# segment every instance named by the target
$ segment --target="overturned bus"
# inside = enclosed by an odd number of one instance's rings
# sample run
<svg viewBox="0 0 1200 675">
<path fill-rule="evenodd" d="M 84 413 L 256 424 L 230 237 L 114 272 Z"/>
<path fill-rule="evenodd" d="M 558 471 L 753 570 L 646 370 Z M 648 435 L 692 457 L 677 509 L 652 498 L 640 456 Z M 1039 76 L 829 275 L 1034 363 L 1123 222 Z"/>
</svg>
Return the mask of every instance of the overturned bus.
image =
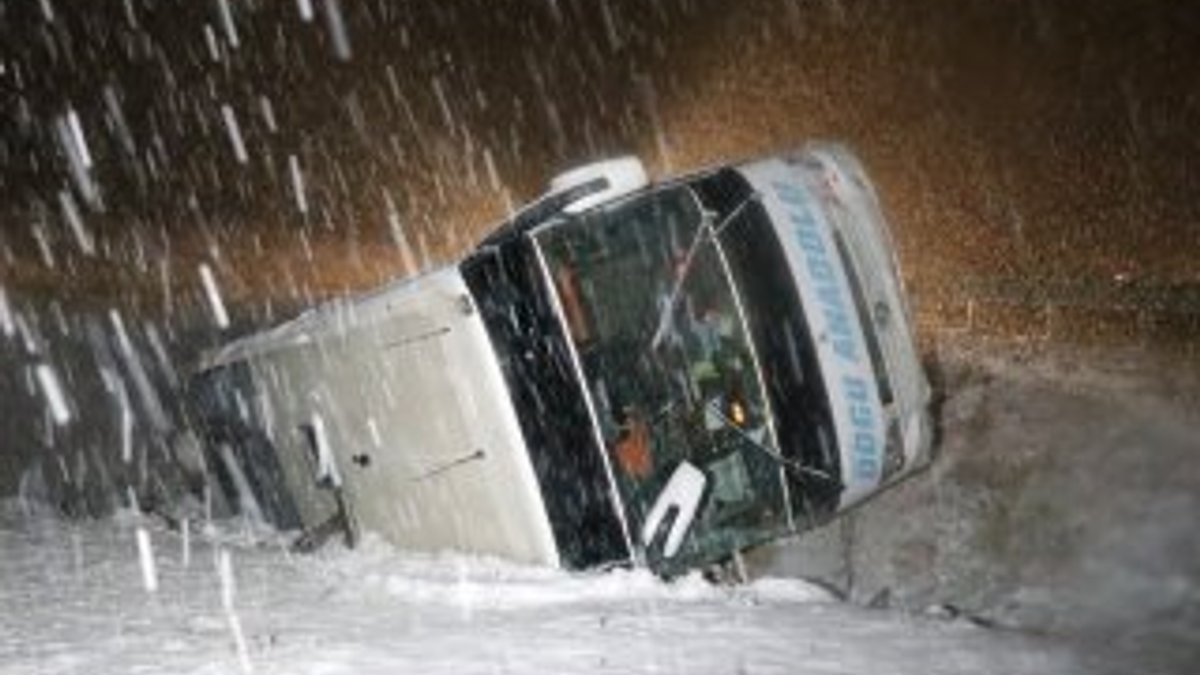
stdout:
<svg viewBox="0 0 1200 675">
<path fill-rule="evenodd" d="M 455 550 L 576 569 L 635 563 L 669 574 L 726 560 L 742 549 L 812 527 L 865 499 L 928 461 L 930 449 L 929 388 L 918 361 L 890 238 L 874 191 L 856 158 L 838 144 L 812 144 L 801 150 L 650 184 L 639 161 L 628 157 L 582 167 L 554 179 L 549 193 L 503 224 L 456 264 L 361 295 L 332 301 L 270 331 L 238 340 L 207 356 L 191 384 L 195 411 L 218 486 L 280 528 L 315 528 L 334 521 L 416 550 Z"/>
</svg>

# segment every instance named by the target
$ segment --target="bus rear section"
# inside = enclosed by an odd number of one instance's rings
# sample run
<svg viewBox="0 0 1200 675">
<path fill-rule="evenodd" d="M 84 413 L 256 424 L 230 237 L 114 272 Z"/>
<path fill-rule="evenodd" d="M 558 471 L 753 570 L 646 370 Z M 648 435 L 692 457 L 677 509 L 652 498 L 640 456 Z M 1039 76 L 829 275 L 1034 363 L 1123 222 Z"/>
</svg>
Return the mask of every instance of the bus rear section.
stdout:
<svg viewBox="0 0 1200 675">
<path fill-rule="evenodd" d="M 560 562 L 531 463 L 494 352 L 459 268 L 448 267 L 412 280 L 391 284 L 372 293 L 329 303 L 273 330 L 236 342 L 209 358 L 197 384 L 229 380 L 219 388 L 230 403 L 202 416 L 209 445 L 248 464 L 259 455 L 270 456 L 277 467 L 270 484 L 250 492 L 284 494 L 295 515 L 288 519 L 266 518 L 280 528 L 320 528 L 341 509 L 353 533 L 371 532 L 407 549 L 427 551 L 451 550 L 502 557 L 523 562 L 556 565 Z M 260 442 L 222 450 L 226 437 L 221 430 L 233 427 Z M 240 373 L 235 382 L 225 374 Z"/>
</svg>

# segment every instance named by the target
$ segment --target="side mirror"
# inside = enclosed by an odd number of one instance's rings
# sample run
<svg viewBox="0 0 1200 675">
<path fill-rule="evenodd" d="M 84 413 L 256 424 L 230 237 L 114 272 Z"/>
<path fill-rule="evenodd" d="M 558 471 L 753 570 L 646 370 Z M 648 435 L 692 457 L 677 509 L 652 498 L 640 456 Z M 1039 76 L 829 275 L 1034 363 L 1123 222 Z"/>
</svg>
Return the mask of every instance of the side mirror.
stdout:
<svg viewBox="0 0 1200 675">
<path fill-rule="evenodd" d="M 700 507 L 707 481 L 705 474 L 699 469 L 685 460 L 676 469 L 659 495 L 647 516 L 641 531 L 641 538 L 643 546 L 649 546 L 656 536 L 663 521 L 673 509 L 676 515 L 667 533 L 663 552 L 665 557 L 670 558 L 675 556 Z"/>
</svg>

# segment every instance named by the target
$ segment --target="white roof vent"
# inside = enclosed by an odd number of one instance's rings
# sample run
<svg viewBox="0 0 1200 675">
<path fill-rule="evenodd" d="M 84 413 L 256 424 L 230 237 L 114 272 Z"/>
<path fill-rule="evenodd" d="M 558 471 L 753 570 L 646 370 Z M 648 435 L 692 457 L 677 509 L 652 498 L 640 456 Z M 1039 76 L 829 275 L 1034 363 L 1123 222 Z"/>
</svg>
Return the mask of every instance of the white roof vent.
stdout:
<svg viewBox="0 0 1200 675">
<path fill-rule="evenodd" d="M 596 205 L 633 192 L 646 186 L 649 181 L 644 167 L 639 159 L 633 155 L 592 163 L 572 169 L 553 178 L 550 184 L 550 194 L 558 194 L 576 190 L 580 196 L 571 199 L 563 209 L 567 213 L 574 214 L 579 213 Z"/>
</svg>

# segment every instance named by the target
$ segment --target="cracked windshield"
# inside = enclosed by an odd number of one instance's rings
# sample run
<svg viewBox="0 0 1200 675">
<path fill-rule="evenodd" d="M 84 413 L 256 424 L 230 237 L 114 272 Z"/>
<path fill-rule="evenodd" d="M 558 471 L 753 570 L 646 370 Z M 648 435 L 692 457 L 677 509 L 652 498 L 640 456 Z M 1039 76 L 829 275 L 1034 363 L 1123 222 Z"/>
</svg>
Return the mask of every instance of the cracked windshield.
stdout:
<svg viewBox="0 0 1200 675">
<path fill-rule="evenodd" d="M 708 221 L 692 191 L 683 187 L 664 190 L 544 229 L 538 238 L 591 393 L 601 434 L 622 494 L 632 533 L 646 548 L 647 560 L 659 566 L 714 558 L 786 528 L 786 501 L 773 436 L 752 352 L 723 255 L 712 235 L 721 226 Z M 685 461 L 705 474 L 700 494 L 672 501 L 672 477 Z M 666 533 L 691 519 L 690 529 L 676 553 Z M 666 517 L 641 532 L 661 501 L 672 508 Z"/>
</svg>

